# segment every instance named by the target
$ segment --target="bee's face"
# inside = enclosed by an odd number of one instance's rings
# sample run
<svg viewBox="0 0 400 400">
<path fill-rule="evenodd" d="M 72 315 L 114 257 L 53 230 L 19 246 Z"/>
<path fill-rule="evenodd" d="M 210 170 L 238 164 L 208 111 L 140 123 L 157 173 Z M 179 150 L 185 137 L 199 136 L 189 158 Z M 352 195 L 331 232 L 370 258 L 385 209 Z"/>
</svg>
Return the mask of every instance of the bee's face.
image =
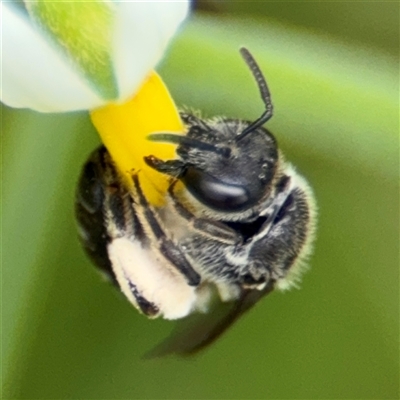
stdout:
<svg viewBox="0 0 400 400">
<path fill-rule="evenodd" d="M 178 144 L 175 160 L 163 160 L 152 154 L 144 155 L 145 162 L 155 170 L 171 178 L 164 206 L 155 206 L 148 201 L 141 185 L 140 170 L 132 173 L 132 188 L 127 188 L 106 149 L 102 148 L 93 154 L 84 168 L 78 190 L 77 213 L 83 244 L 95 263 L 108 272 L 134 306 L 149 317 L 163 316 L 168 319 L 182 318 L 198 310 L 207 309 L 211 291 L 217 291 L 222 301 L 235 301 L 234 307 L 217 323 L 182 351 L 191 351 L 201 348 L 219 336 L 233 321 L 274 288 L 287 288 L 295 282 L 310 251 L 315 223 L 315 210 L 312 192 L 305 180 L 282 158 L 273 135 L 261 126 L 273 115 L 268 88 L 259 68 L 246 50 L 241 52 L 257 80 L 266 110 L 260 118 L 252 123 L 239 120 L 220 118 L 204 120 L 191 113 L 183 112 L 181 117 L 187 129 L 186 136 L 164 133 L 156 133 L 149 136 L 149 140 Z M 187 190 L 183 196 L 177 184 L 179 180 Z"/>
<path fill-rule="evenodd" d="M 209 149 L 182 144 L 178 148 L 177 153 L 184 165 L 180 178 L 190 193 L 205 206 L 217 211 L 228 212 L 236 212 L 248 209 L 260 202 L 270 189 L 270 185 L 275 172 L 278 159 L 278 153 L 275 140 L 264 128 L 259 128 L 250 135 L 240 138 L 241 133 L 247 124 L 233 120 L 218 119 L 199 123 L 193 118 L 186 118 L 184 113 L 183 120 L 189 120 L 187 136 L 214 147 Z"/>
</svg>

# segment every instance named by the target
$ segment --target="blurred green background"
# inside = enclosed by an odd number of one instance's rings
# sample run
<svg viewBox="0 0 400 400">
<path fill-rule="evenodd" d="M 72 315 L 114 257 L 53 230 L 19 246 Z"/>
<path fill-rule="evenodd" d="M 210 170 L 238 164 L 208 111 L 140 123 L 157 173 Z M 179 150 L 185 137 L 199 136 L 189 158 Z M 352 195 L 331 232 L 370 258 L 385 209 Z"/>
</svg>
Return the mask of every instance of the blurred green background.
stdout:
<svg viewBox="0 0 400 400">
<path fill-rule="evenodd" d="M 260 303 L 209 350 L 192 359 L 168 358 L 143 361 L 142 355 L 170 332 L 175 323 L 158 320 L 152 322 L 139 315 L 117 291 L 101 281 L 78 244 L 73 213 L 75 185 L 83 162 L 99 140 L 85 113 L 45 115 L 2 107 L 2 189 L 3 399 L 126 399 L 149 398 L 180 399 L 210 398 L 341 399 L 390 399 L 399 398 L 399 190 L 399 3 L 344 2 L 340 3 L 227 2 L 203 1 L 171 47 L 171 51 L 159 69 L 178 104 L 202 110 L 207 117 L 218 114 L 255 120 L 264 108 L 255 85 L 237 50 L 243 44 L 252 51 L 270 83 L 276 115 L 268 124 L 288 159 L 308 178 L 316 192 L 320 213 L 317 244 L 311 270 L 305 277 L 301 290 L 273 294 Z"/>
</svg>

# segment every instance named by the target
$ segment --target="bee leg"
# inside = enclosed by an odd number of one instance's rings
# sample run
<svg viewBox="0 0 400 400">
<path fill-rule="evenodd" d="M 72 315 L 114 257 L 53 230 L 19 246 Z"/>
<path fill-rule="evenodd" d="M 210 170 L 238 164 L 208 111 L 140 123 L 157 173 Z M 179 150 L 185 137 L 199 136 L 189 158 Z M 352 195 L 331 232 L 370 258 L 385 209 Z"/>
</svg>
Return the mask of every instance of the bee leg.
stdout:
<svg viewBox="0 0 400 400">
<path fill-rule="evenodd" d="M 172 176 L 177 178 L 177 177 L 181 176 L 183 172 L 185 167 L 183 162 L 178 160 L 170 160 L 164 161 L 152 155 L 144 157 L 144 161 L 145 161 L 147 165 L 159 172 Z"/>
<path fill-rule="evenodd" d="M 187 281 L 190 286 L 199 286 L 201 279 L 200 275 L 196 272 L 190 264 L 181 250 L 168 238 L 156 217 L 156 213 L 146 199 L 140 186 L 138 176 L 136 173 L 133 177 L 133 181 L 143 216 L 143 219 L 158 242 L 158 249 L 164 258 L 172 264 L 178 271 L 184 275 Z"/>
<path fill-rule="evenodd" d="M 267 236 L 276 223 L 277 216 L 284 213 L 287 205 L 291 200 L 293 196 L 291 192 L 284 192 L 280 193 L 276 201 L 263 212 L 262 215 L 266 215 L 267 219 L 266 220 L 261 227 L 260 231 L 252 238 L 252 242 L 259 240 L 259 239 Z"/>
<path fill-rule="evenodd" d="M 182 218 L 186 219 L 192 228 L 213 240 L 230 245 L 236 245 L 242 243 L 243 239 L 241 235 L 236 232 L 235 230 L 220 222 L 205 218 L 198 218 L 193 214 L 182 204 L 178 200 L 174 192 L 174 187 L 178 181 L 174 180 L 171 184 L 168 190 L 168 194 L 174 208 Z"/>
<path fill-rule="evenodd" d="M 291 277 L 286 278 L 290 269 L 301 272 L 303 263 L 301 261 L 307 258 L 310 251 L 309 240 L 307 240 L 307 233 L 312 234 L 312 211 L 309 206 L 306 195 L 302 188 L 296 187 L 287 195 L 285 201 L 279 204 L 276 211 L 275 209 L 271 214 L 269 225 L 264 226 L 248 245 L 254 258 L 264 260 L 263 264 L 267 269 L 272 279 L 276 279 L 280 288 L 290 287 L 295 282 L 295 278 Z"/>
<path fill-rule="evenodd" d="M 274 222 L 277 215 L 280 210 L 280 208 L 278 205 L 274 205 L 271 212 L 268 215 L 266 220 L 261 227 L 260 231 L 252 238 L 252 242 L 259 240 L 261 238 L 266 237 L 271 229 L 274 225 Z"/>
<path fill-rule="evenodd" d="M 169 196 L 172 200 L 172 204 L 180 216 L 187 220 L 194 229 L 213 240 L 230 245 L 237 245 L 242 243 L 243 239 L 241 235 L 221 222 L 203 218 L 197 218 L 178 201 L 173 191 L 173 189 L 177 181 L 174 181 L 169 188 Z M 169 160 L 165 161 L 161 160 L 156 157 L 151 155 L 144 158 L 146 163 L 151 167 L 158 171 L 169 175 L 175 178 L 179 178 L 182 174 L 184 170 L 184 164 L 178 160 Z"/>
</svg>

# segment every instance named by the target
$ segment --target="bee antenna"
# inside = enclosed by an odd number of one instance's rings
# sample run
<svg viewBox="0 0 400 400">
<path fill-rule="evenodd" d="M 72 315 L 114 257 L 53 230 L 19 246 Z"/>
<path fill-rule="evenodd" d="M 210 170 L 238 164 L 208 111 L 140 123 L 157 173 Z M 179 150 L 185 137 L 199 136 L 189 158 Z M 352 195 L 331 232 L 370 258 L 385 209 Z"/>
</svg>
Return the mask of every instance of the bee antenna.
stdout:
<svg viewBox="0 0 400 400">
<path fill-rule="evenodd" d="M 237 136 L 236 140 L 239 140 L 246 136 L 251 132 L 260 127 L 264 124 L 272 117 L 273 113 L 273 105 L 272 105 L 270 92 L 266 81 L 259 67 L 254 58 L 249 51 L 249 50 L 244 47 L 240 47 L 240 52 L 244 60 L 250 69 L 255 79 L 257 84 L 260 91 L 261 97 L 265 105 L 265 112 L 257 120 L 252 123 Z"/>
<path fill-rule="evenodd" d="M 230 149 L 227 147 L 219 147 L 214 145 L 210 143 L 203 142 L 197 139 L 186 136 L 176 134 L 164 133 L 156 133 L 147 135 L 147 139 L 154 142 L 164 142 L 176 144 L 180 145 L 184 145 L 199 149 L 205 151 L 209 151 L 220 154 L 225 157 L 229 157 L 230 153 Z"/>
</svg>

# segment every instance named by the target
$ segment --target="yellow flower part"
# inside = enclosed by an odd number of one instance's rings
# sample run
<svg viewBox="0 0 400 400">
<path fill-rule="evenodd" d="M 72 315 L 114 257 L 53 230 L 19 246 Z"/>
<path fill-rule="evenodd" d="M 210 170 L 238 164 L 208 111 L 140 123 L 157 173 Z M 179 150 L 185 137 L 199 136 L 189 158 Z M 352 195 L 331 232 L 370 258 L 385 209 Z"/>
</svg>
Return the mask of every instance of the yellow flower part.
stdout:
<svg viewBox="0 0 400 400">
<path fill-rule="evenodd" d="M 146 197 L 151 204 L 158 206 L 163 204 L 168 185 L 168 177 L 152 169 L 144 162 L 143 157 L 150 155 L 166 160 L 175 158 L 175 151 L 176 145 L 165 143 L 152 142 L 146 139 L 150 133 L 165 132 L 182 134 L 185 130 L 177 109 L 164 83 L 156 73 L 152 72 L 132 99 L 122 104 L 113 103 L 97 109 L 91 112 L 91 119 L 122 175 L 126 180 L 128 188 L 132 183 L 132 172 L 138 172 L 142 189 Z"/>
</svg>

